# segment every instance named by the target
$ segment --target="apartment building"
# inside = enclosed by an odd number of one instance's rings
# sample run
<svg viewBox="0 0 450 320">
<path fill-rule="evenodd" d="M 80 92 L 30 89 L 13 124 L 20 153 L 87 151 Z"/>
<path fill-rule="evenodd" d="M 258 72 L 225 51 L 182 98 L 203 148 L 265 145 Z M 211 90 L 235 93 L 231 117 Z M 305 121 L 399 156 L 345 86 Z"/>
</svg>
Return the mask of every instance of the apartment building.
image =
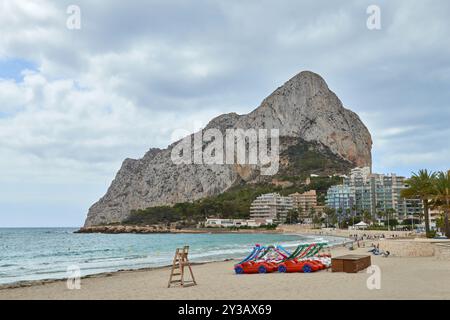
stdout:
<svg viewBox="0 0 450 320">
<path fill-rule="evenodd" d="M 350 188 L 345 185 L 336 185 L 330 187 L 327 192 L 326 201 L 326 206 L 333 209 L 337 210 L 341 209 L 343 213 L 347 209 L 352 208 L 354 198 L 352 197 Z"/>
<path fill-rule="evenodd" d="M 317 206 L 317 197 L 316 190 L 312 190 L 302 193 L 295 193 L 288 195 L 292 198 L 294 207 L 298 208 L 301 212 L 307 212 L 312 208 L 318 207 Z"/>
<path fill-rule="evenodd" d="M 277 193 L 271 193 L 267 194 L 264 194 L 258 197 L 252 203 L 250 209 L 250 219 L 271 219 L 275 220 L 284 221 L 288 212 L 294 208 L 292 197 L 288 196 L 289 197 L 282 196 Z"/>
<path fill-rule="evenodd" d="M 351 171 L 350 176 L 344 178 L 343 185 L 331 187 L 327 193 L 327 206 L 336 209 L 340 209 L 345 212 L 349 209 L 352 211 L 361 212 L 368 211 L 374 218 L 381 212 L 395 211 L 395 217 L 401 220 L 406 219 L 411 216 L 421 214 L 423 210 L 421 201 L 417 199 L 403 199 L 400 191 L 407 187 L 404 177 L 393 174 L 389 175 L 379 174 L 371 174 L 369 168 L 356 168 Z"/>
</svg>

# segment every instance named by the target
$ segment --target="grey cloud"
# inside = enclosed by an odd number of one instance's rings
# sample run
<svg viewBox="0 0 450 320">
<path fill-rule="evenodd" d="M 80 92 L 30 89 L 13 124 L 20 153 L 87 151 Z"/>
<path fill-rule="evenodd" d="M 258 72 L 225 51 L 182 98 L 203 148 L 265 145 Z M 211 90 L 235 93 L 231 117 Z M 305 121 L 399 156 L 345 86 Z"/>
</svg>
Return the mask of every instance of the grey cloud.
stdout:
<svg viewBox="0 0 450 320">
<path fill-rule="evenodd" d="M 42 2 L 38 13 L 23 9 L 24 4 L 9 0 L 5 0 L 17 18 L 0 14 L 0 55 L 34 61 L 43 83 L 19 83 L 14 90 L 4 87 L 0 92 L 31 92 L 33 97 L 21 106 L 12 103 L 11 94 L 0 96 L 4 105 L 0 110 L 8 110 L 7 118 L 0 118 L 0 137 L 12 140 L 0 145 L 2 151 L 36 160 L 44 172 L 51 169 L 42 165 L 42 161 L 64 163 L 76 174 L 85 173 L 95 180 L 96 172 L 87 167 L 107 167 L 111 179 L 122 158 L 140 156 L 151 146 L 163 147 L 170 143 L 171 132 L 180 128 L 192 131 L 191 124 L 197 120 L 203 124 L 210 118 L 224 112 L 248 113 L 277 87 L 301 70 L 311 70 L 321 74 L 347 107 L 357 112 L 374 136 L 374 171 L 398 171 L 404 174 L 420 166 L 441 169 L 447 166 L 450 149 L 448 125 L 450 118 L 450 43 L 445 41 L 450 33 L 450 3 L 445 1 L 375 1 L 381 6 L 382 28 L 379 32 L 366 29 L 366 8 L 374 1 L 238 1 L 92 1 L 82 0 L 76 1 L 82 10 L 82 28 L 79 32 L 65 29 L 66 7 L 74 1 Z M 12 157 L 3 167 L 15 172 L 15 161 Z M 60 80 L 69 80 L 73 84 L 67 89 L 59 88 Z M 103 143 L 109 136 L 115 143 Z M 39 125 L 47 121 L 48 127 Z"/>
</svg>

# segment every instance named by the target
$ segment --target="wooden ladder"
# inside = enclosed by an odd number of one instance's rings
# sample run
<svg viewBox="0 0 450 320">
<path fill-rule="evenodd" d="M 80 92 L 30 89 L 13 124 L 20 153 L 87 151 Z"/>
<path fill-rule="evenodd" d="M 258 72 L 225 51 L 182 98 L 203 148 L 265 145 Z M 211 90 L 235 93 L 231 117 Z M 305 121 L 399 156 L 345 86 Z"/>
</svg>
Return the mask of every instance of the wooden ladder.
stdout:
<svg viewBox="0 0 450 320">
<path fill-rule="evenodd" d="M 186 246 L 182 248 L 177 248 L 175 254 L 172 265 L 171 272 L 168 284 L 168 289 L 174 284 L 178 284 L 182 287 L 193 286 L 197 284 L 189 261 L 188 256 L 189 246 Z M 191 276 L 191 280 L 185 282 L 184 276 L 185 274 L 184 269 L 186 265 L 189 270 Z M 181 277 L 178 280 L 173 278 L 177 276 Z"/>
</svg>

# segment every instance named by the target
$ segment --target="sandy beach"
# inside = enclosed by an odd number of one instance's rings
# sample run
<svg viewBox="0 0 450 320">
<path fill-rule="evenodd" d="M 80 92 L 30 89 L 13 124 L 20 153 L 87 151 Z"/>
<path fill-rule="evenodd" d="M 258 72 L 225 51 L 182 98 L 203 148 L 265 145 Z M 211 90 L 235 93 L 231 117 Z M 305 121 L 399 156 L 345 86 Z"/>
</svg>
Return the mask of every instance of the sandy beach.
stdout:
<svg viewBox="0 0 450 320">
<path fill-rule="evenodd" d="M 57 281 L 44 284 L 36 283 L 27 287 L 0 289 L 0 299 L 171 299 L 321 299 L 450 299 L 450 261 L 440 261 L 432 257 L 388 257 L 372 256 L 372 264 L 381 267 L 381 289 L 368 290 L 366 282 L 371 275 L 363 271 L 355 274 L 339 273 L 324 271 L 308 274 L 299 273 L 283 274 L 278 273 L 258 275 L 235 275 L 233 271 L 234 261 L 216 262 L 192 266 L 198 285 L 193 287 L 179 288 L 166 288 L 170 271 L 168 267 L 150 270 L 126 271 L 81 279 L 81 290 L 68 290 L 65 281 Z M 348 254 L 349 250 L 342 247 L 332 249 L 333 256 Z M 350 253 L 367 254 L 367 248 L 360 248 Z"/>
</svg>

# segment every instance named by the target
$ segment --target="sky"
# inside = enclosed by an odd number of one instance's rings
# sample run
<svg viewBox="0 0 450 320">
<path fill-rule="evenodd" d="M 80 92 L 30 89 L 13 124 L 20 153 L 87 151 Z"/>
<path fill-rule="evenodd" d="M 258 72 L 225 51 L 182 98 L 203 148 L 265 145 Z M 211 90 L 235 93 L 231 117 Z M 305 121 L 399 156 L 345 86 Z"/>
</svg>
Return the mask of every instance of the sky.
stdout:
<svg viewBox="0 0 450 320">
<path fill-rule="evenodd" d="M 104 194 L 125 158 L 141 158 L 150 147 L 167 147 L 176 132 L 194 132 L 217 115 L 228 112 L 247 113 L 257 107 L 266 96 L 300 71 L 309 70 L 321 75 L 347 108 L 356 112 L 367 126 L 373 137 L 373 171 L 379 173 L 395 173 L 407 176 L 421 168 L 436 170 L 449 169 L 450 143 L 450 2 L 442 0 L 352 1 L 317 0 L 204 1 L 70 0 L 0 0 L 0 227 L 81 226 L 91 205 Z M 367 26 L 369 4 L 380 7 L 380 29 L 371 30 Z M 81 12 L 80 29 L 67 28 L 67 21 L 74 21 L 68 5 L 77 5 Z"/>
</svg>

